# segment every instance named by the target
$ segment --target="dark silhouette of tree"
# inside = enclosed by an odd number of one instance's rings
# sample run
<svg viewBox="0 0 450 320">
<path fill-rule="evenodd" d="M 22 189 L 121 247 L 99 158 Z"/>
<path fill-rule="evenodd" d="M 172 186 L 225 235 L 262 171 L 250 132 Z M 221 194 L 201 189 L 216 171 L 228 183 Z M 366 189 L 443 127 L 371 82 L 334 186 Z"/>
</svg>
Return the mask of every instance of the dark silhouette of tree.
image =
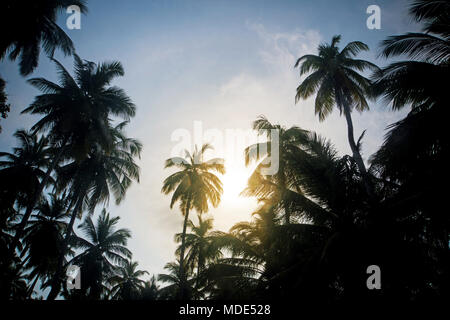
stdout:
<svg viewBox="0 0 450 320">
<path fill-rule="evenodd" d="M 114 138 L 113 148 L 108 153 L 98 148 L 92 150 L 88 157 L 81 161 L 73 161 L 63 165 L 57 171 L 57 190 L 67 190 L 72 209 L 71 216 L 64 242 L 63 248 L 67 248 L 70 240 L 73 226 L 76 218 L 81 217 L 84 210 L 86 209 L 91 213 L 93 213 L 97 205 L 107 203 L 112 192 L 118 205 L 124 198 L 127 190 L 130 186 L 133 180 L 139 181 L 139 168 L 134 161 L 135 157 L 140 156 L 141 148 L 141 143 L 134 139 L 127 138 L 122 131 L 126 123 L 121 123 L 114 128 L 110 128 L 111 134 Z M 58 269 L 52 280 L 52 288 L 47 299 L 52 300 L 56 297 L 60 289 L 60 284 L 63 273 L 63 256 L 61 256 L 58 265 Z"/>
<path fill-rule="evenodd" d="M 370 197 L 373 197 L 373 189 L 364 163 L 360 153 L 359 140 L 355 143 L 353 125 L 351 114 L 352 110 L 355 109 L 360 112 L 370 109 L 369 108 L 366 98 L 373 98 L 373 93 L 371 87 L 371 81 L 359 73 L 365 69 L 374 70 L 378 70 L 378 67 L 372 63 L 367 61 L 353 58 L 361 51 L 365 51 L 369 50 L 367 45 L 359 41 L 355 41 L 348 43 L 341 51 L 337 46 L 342 36 L 338 35 L 333 37 L 330 44 L 321 44 L 318 48 L 318 55 L 304 55 L 297 60 L 295 67 L 299 66 L 300 70 L 300 76 L 312 72 L 309 76 L 307 76 L 297 88 L 297 92 L 295 100 L 297 102 L 301 99 L 306 99 L 316 93 L 315 104 L 315 112 L 319 117 L 322 122 L 332 111 L 335 104 L 341 114 L 344 113 L 347 122 L 348 134 L 348 138 L 351 149 L 359 170 L 363 177 L 366 189 Z"/>
<path fill-rule="evenodd" d="M 285 224 L 289 224 L 291 215 L 291 203 L 289 195 L 291 189 L 295 187 L 289 179 L 292 175 L 293 168 L 291 166 L 292 161 L 298 154 L 298 148 L 307 141 L 307 131 L 301 129 L 295 126 L 288 129 L 282 126 L 271 124 L 265 117 L 261 116 L 253 123 L 253 129 L 258 130 L 261 135 L 266 135 L 269 141 L 255 144 L 245 149 L 245 161 L 247 166 L 252 161 L 260 161 L 254 172 L 250 178 L 248 186 L 241 194 L 248 196 L 254 196 L 258 198 L 271 198 L 273 205 L 278 204 L 278 209 L 284 211 Z M 272 158 L 271 150 L 276 149 L 278 153 L 278 169 L 275 174 L 262 177 L 262 173 L 267 164 L 264 162 Z M 276 130 L 278 137 L 277 141 L 271 141 L 271 131 Z"/>
<path fill-rule="evenodd" d="M 56 270 L 58 258 L 62 253 L 62 244 L 63 234 L 67 226 L 65 219 L 68 215 L 68 207 L 63 195 L 60 199 L 57 195 L 52 194 L 49 200 L 45 199 L 37 206 L 37 211 L 29 220 L 27 227 L 24 231 L 24 247 L 21 254 L 22 258 L 26 253 L 26 258 L 22 263 L 26 269 L 32 269 L 28 276 L 32 283 L 29 287 L 28 291 L 30 297 L 39 278 L 44 283 Z"/>
<path fill-rule="evenodd" d="M 146 285 L 145 281 L 140 278 L 149 272 L 145 271 L 137 270 L 138 262 L 126 261 L 124 265 L 120 267 L 116 272 L 117 274 L 108 279 L 111 286 L 112 298 L 119 300 L 135 300 L 140 298 L 143 290 L 146 288 L 149 290 L 153 284 L 150 284 L 150 288 L 144 286 Z"/>
<path fill-rule="evenodd" d="M 160 296 L 160 292 L 159 291 L 160 289 L 155 276 L 153 275 L 149 281 L 145 281 L 144 286 L 141 290 L 140 297 L 141 300 L 148 300 L 150 301 L 159 300 Z"/>
<path fill-rule="evenodd" d="M 90 299 L 98 300 L 104 292 L 104 281 L 115 275 L 117 271 L 121 272 L 128 272 L 130 267 L 128 259 L 133 255 L 126 246 L 131 234 L 128 229 L 117 229 L 117 225 L 121 217 L 112 217 L 103 209 L 95 224 L 89 215 L 79 227 L 83 232 L 84 238 L 76 236 L 73 242 L 75 247 L 83 251 L 74 257 L 70 262 L 80 267 L 81 271 L 81 296 Z M 117 270 L 116 263 L 120 268 Z"/>
<path fill-rule="evenodd" d="M 218 248 L 214 236 L 211 232 L 213 227 L 213 218 L 203 219 L 200 214 L 197 216 L 198 220 L 198 225 L 195 225 L 190 219 L 188 222 L 188 227 L 191 232 L 185 234 L 185 245 L 186 255 L 185 260 L 186 266 L 191 274 L 196 270 L 195 294 L 200 295 L 202 283 L 201 274 L 208 263 L 219 258 L 222 254 Z M 175 242 L 180 243 L 183 235 L 179 233 L 175 235 Z M 180 255 L 181 247 L 180 245 L 174 253 L 178 256 Z"/>
<path fill-rule="evenodd" d="M 29 205 L 29 200 L 39 187 L 40 181 L 45 175 L 45 169 L 48 165 L 49 159 L 52 155 L 52 151 L 49 147 L 48 139 L 44 137 L 39 137 L 24 130 L 18 130 L 14 135 L 18 142 L 18 146 L 14 148 L 12 153 L 4 152 L 0 152 L 0 157 L 4 158 L 0 163 L 0 209 L 1 218 L 0 227 L 4 227 L 7 220 L 14 221 L 17 215 L 14 206 L 17 202 L 20 208 Z"/>
<path fill-rule="evenodd" d="M 157 279 L 162 282 L 169 284 L 159 290 L 159 295 L 161 300 L 177 300 L 181 298 L 185 300 L 189 300 L 193 296 L 194 284 L 194 280 L 191 276 L 189 269 L 186 265 L 180 268 L 179 261 L 175 262 L 170 262 L 165 265 L 164 269 L 170 273 L 158 274 Z M 179 272 L 183 269 L 182 274 Z"/>
<path fill-rule="evenodd" d="M 10 110 L 10 106 L 7 102 L 7 95 L 5 91 L 5 85 L 6 85 L 5 81 L 1 78 L 0 79 L 0 117 L 4 119 L 8 118 L 7 117 L 7 115 Z M 2 128 L 0 125 L 0 133 L 2 132 Z"/>
<path fill-rule="evenodd" d="M 85 160 L 92 151 L 99 148 L 109 153 L 115 146 L 115 140 L 113 132 L 110 128 L 111 124 L 111 115 L 128 120 L 135 115 L 135 106 L 123 90 L 110 84 L 113 79 L 124 74 L 122 66 L 119 62 L 104 63 L 98 65 L 92 62 L 82 60 L 75 54 L 75 77 L 72 77 L 68 71 L 58 61 L 54 60 L 58 71 L 60 85 L 42 78 L 33 78 L 28 81 L 44 93 L 36 97 L 32 104 L 22 112 L 44 116 L 31 128 L 35 132 L 46 132 L 51 144 L 57 151 L 54 155 L 45 175 L 42 179 L 39 187 L 31 199 L 24 215 L 17 229 L 11 250 L 14 250 L 21 236 L 32 210 L 54 170 L 60 162 L 71 159 L 78 161 Z"/>
<path fill-rule="evenodd" d="M 423 282 L 418 295 L 431 291 L 444 292 L 448 291 L 448 256 L 450 221 L 447 215 L 443 214 L 442 208 L 446 206 L 446 192 L 441 186 L 446 184 L 449 177 L 446 167 L 449 160 L 450 143 L 446 129 L 446 120 L 449 116 L 447 90 L 447 80 L 450 75 L 449 69 L 450 49 L 449 41 L 450 33 L 450 4 L 446 1 L 420 1 L 413 2 L 410 8 L 410 12 L 414 19 L 423 23 L 423 33 L 418 32 L 392 36 L 382 42 L 382 56 L 387 58 L 400 56 L 412 59 L 393 63 L 373 75 L 375 90 L 395 111 L 409 106 L 411 110 L 405 118 L 389 126 L 389 130 L 381 147 L 371 158 L 371 170 L 381 178 L 393 191 L 389 198 L 390 210 L 397 219 L 405 221 L 404 237 L 418 246 L 417 251 L 423 253 L 423 259 L 429 267 L 418 276 Z"/>
<path fill-rule="evenodd" d="M 72 55 L 75 51 L 74 46 L 71 40 L 63 30 L 56 23 L 58 13 L 66 10 L 69 6 L 74 5 L 79 7 L 81 13 L 87 13 L 86 1 L 82 0 L 42 0 L 30 2 L 26 1 L 8 0 L 3 0 L 0 6 L 0 29 L 9 31 L 3 34 L 0 43 L 0 61 L 9 52 L 9 59 L 15 61 L 19 56 L 19 60 L 20 73 L 25 76 L 30 74 L 37 67 L 41 48 L 42 47 L 47 55 L 52 57 L 56 49 L 60 49 L 65 55 Z"/>
<path fill-rule="evenodd" d="M 20 218 L 20 213 L 21 209 L 30 205 L 30 199 L 33 197 L 40 185 L 40 180 L 45 174 L 44 170 L 47 166 L 52 153 L 51 148 L 49 148 L 48 139 L 44 137 L 39 137 L 24 130 L 19 130 L 14 135 L 18 141 L 18 146 L 14 148 L 12 153 L 4 152 L 0 152 L 0 157 L 4 158 L 0 163 L 0 224 L 2 243 L 2 255 L 3 259 L 0 262 L 0 276 L 5 281 L 0 287 L 1 295 L 6 297 L 11 295 L 13 288 L 9 285 L 15 285 L 8 280 L 14 280 L 14 277 L 10 277 L 11 273 L 20 272 L 21 263 L 16 250 L 11 247 L 22 249 L 22 244 L 15 242 L 14 234 L 16 232 L 16 220 Z"/>
<path fill-rule="evenodd" d="M 219 204 L 222 191 L 222 184 L 219 178 L 210 171 L 214 171 L 224 175 L 225 171 L 222 159 L 215 158 L 208 161 L 203 160 L 204 153 L 213 147 L 208 144 L 204 144 L 199 151 L 196 146 L 192 155 L 185 149 L 186 159 L 180 157 L 176 157 L 166 160 L 165 168 L 177 167 L 182 170 L 171 175 L 164 180 L 162 191 L 165 194 L 173 193 L 170 205 L 171 209 L 176 202 L 180 202 L 180 209 L 184 217 L 183 229 L 182 233 L 180 253 L 179 274 L 182 280 L 185 272 L 183 269 L 185 262 L 185 238 L 189 217 L 190 210 L 194 209 L 200 214 L 208 211 L 209 202 L 214 208 Z M 186 296 L 182 285 L 182 290 L 180 290 L 180 298 L 182 299 Z"/>
</svg>

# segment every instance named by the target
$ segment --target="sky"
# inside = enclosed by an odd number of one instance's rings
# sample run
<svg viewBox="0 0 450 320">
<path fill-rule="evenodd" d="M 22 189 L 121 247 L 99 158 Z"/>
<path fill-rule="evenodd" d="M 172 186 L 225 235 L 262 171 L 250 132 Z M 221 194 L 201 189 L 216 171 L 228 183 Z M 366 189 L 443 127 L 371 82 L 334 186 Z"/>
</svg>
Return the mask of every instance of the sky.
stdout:
<svg viewBox="0 0 450 320">
<path fill-rule="evenodd" d="M 107 207 L 112 215 L 121 217 L 119 227 L 131 229 L 132 235 L 128 245 L 140 267 L 152 274 L 162 273 L 165 264 L 174 260 L 174 234 L 181 231 L 183 218 L 177 206 L 169 209 L 170 197 L 161 193 L 162 182 L 172 171 L 164 168 L 164 161 L 173 155 L 178 142 L 173 140 L 178 132 L 189 132 L 193 143 L 201 140 L 202 134 L 214 132 L 225 135 L 227 131 L 249 130 L 258 116 L 264 115 L 273 123 L 278 123 L 288 127 L 294 125 L 317 132 L 332 141 L 341 154 L 350 154 L 345 119 L 335 112 L 321 123 L 314 114 L 313 99 L 294 103 L 295 90 L 301 79 L 294 65 L 296 59 L 305 54 L 315 54 L 318 45 L 336 34 L 342 34 L 341 46 L 350 41 L 359 40 L 365 42 L 371 50 L 358 56 L 384 66 L 390 62 L 378 57 L 379 43 L 389 35 L 419 30 L 407 14 L 407 0 L 286 1 L 249 0 L 207 1 L 150 1 L 90 0 L 88 4 L 89 14 L 81 16 L 81 30 L 70 30 L 65 26 L 68 15 L 64 12 L 59 15 L 59 24 L 73 40 L 77 53 L 81 58 L 96 62 L 119 60 L 123 65 L 126 75 L 116 79 L 113 84 L 123 88 L 137 106 L 137 112 L 127 129 L 127 134 L 140 140 L 144 146 L 141 158 L 138 162 L 141 168 L 140 184 L 134 183 L 128 191 L 125 200 L 118 206 L 111 200 Z M 7 82 L 6 89 L 11 107 L 9 118 L 1 121 L 0 150 L 9 152 L 16 142 L 12 136 L 17 129 L 29 129 L 38 118 L 20 114 L 40 92 L 26 82 L 28 78 L 43 77 L 57 82 L 55 67 L 45 55 L 41 55 L 39 66 L 31 76 L 25 78 L 19 75 L 17 63 L 4 60 L 0 63 L 0 74 Z M 216 229 L 226 231 L 236 222 L 249 220 L 257 205 L 255 199 L 238 196 L 252 170 L 243 165 L 243 150 L 236 145 L 233 152 L 225 152 L 234 143 L 224 138 L 222 145 L 208 155 L 224 157 L 227 173 L 223 176 L 224 194 L 220 205 L 210 210 Z M 367 129 L 363 142 L 363 159 L 367 159 L 381 144 L 388 125 L 404 117 L 407 111 L 394 112 L 382 101 L 370 103 L 370 111 L 360 114 L 354 111 L 353 118 L 356 138 Z M 381 29 L 367 29 L 366 22 L 368 16 L 366 10 L 369 5 L 378 5 L 381 10 Z M 72 71 L 73 60 L 57 52 L 55 57 Z M 101 210 L 101 205 L 96 212 L 96 217 Z"/>
</svg>

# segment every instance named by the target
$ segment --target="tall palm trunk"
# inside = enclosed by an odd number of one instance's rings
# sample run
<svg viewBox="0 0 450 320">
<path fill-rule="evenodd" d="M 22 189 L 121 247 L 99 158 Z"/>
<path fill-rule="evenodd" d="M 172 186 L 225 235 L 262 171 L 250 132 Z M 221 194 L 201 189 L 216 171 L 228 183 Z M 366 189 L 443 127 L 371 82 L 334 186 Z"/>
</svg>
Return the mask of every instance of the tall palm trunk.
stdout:
<svg viewBox="0 0 450 320">
<path fill-rule="evenodd" d="M 284 190 L 283 193 L 283 200 L 285 215 L 285 224 L 288 225 L 290 224 L 290 211 L 288 203 L 286 201 L 286 190 Z"/>
<path fill-rule="evenodd" d="M 180 251 L 180 264 L 179 269 L 181 285 L 180 291 L 179 295 L 181 300 L 185 299 L 186 293 L 186 289 L 184 263 L 185 241 L 188 219 L 189 214 L 190 200 L 189 201 L 188 199 L 187 204 L 185 211 L 185 217 L 184 219 L 182 235 Z"/>
<path fill-rule="evenodd" d="M 65 238 L 62 247 L 60 256 L 58 258 L 58 262 L 56 271 L 52 279 L 51 284 L 51 290 L 48 296 L 47 295 L 47 300 L 54 300 L 60 292 L 61 286 L 61 279 L 63 271 L 63 267 L 64 258 L 69 242 L 70 237 L 73 230 L 73 226 L 77 215 L 80 209 L 81 209 L 82 201 L 80 198 L 75 206 L 72 212 L 71 218 L 67 229 Z"/>
<path fill-rule="evenodd" d="M 67 144 L 68 138 L 65 138 L 59 151 L 56 156 L 51 163 L 37 190 L 33 195 L 31 200 L 28 204 L 24 215 L 19 225 L 18 226 L 10 248 L 9 253 L 10 257 L 13 257 L 15 250 L 22 235 L 26 225 L 37 202 L 43 190 L 49 179 L 51 174 L 60 160 L 64 152 L 66 144 Z"/>
<path fill-rule="evenodd" d="M 200 248 L 200 251 L 198 257 L 197 271 L 196 280 L 196 287 L 198 291 L 200 284 L 200 275 L 203 270 L 204 267 L 203 256 L 201 253 L 202 248 Z"/>
<path fill-rule="evenodd" d="M 197 266 L 196 284 L 196 290 L 198 293 L 200 281 L 200 277 L 201 269 L 199 263 Z"/>
<path fill-rule="evenodd" d="M 348 134 L 348 138 L 349 142 L 353 155 L 355 161 L 362 176 L 363 182 L 367 193 L 370 198 L 373 198 L 374 192 L 373 194 L 373 189 L 368 176 L 367 171 L 360 153 L 354 139 L 354 132 L 352 120 L 350 110 L 348 104 L 345 103 L 342 107 L 347 123 Z"/>
<path fill-rule="evenodd" d="M 280 164 L 279 171 L 279 184 L 281 187 L 281 200 L 283 204 L 284 211 L 285 224 L 288 225 L 290 224 L 290 212 L 289 207 L 286 201 L 287 199 L 287 194 L 286 177 L 284 171 L 284 159 L 283 159 Z"/>
</svg>

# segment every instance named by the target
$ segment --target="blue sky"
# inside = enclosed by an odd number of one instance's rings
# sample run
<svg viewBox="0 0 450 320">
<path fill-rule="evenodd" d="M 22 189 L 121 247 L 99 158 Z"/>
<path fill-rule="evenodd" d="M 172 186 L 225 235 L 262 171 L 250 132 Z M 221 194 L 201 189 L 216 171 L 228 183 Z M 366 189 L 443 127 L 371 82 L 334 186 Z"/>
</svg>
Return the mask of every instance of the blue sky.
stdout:
<svg viewBox="0 0 450 320">
<path fill-rule="evenodd" d="M 288 126 L 293 125 L 316 131 L 330 139 L 342 154 L 350 152 L 347 142 L 345 120 L 336 112 L 321 124 L 313 114 L 312 99 L 294 104 L 295 89 L 300 79 L 293 66 L 295 59 L 304 54 L 314 53 L 318 44 L 330 40 L 333 35 L 342 33 L 342 44 L 358 39 L 369 45 L 371 51 L 359 56 L 383 66 L 388 62 L 377 58 L 379 42 L 390 35 L 417 30 L 418 26 L 411 22 L 406 9 L 407 1 L 346 0 L 342 1 L 262 1 L 146 1 L 92 0 L 88 2 L 89 13 L 81 18 L 81 30 L 68 30 L 65 26 L 66 12 L 60 15 L 60 24 L 74 41 L 77 53 L 84 59 L 96 62 L 118 60 L 124 65 L 125 75 L 113 83 L 124 88 L 137 106 L 137 114 L 128 127 L 128 135 L 140 139 L 144 145 L 141 165 L 141 182 L 131 187 L 123 204 L 116 206 L 112 200 L 109 209 L 112 214 L 121 216 L 120 226 L 129 228 L 134 236 L 128 244 L 141 267 L 152 273 L 160 273 L 165 263 L 173 260 L 174 247 L 173 234 L 181 230 L 182 217 L 177 208 L 169 209 L 170 198 L 160 193 L 163 179 L 171 173 L 163 169 L 164 160 L 170 157 L 174 144 L 170 135 L 180 127 L 192 131 L 194 121 L 201 121 L 204 129 L 249 129 L 257 116 L 264 114 L 273 122 Z M 0 62 L 0 74 L 7 82 L 7 91 L 12 110 L 7 120 L 1 120 L 0 150 L 9 150 L 15 142 L 11 135 L 19 128 L 28 128 L 36 121 L 35 117 L 19 114 L 39 92 L 26 83 L 26 78 L 19 76 L 17 63 L 6 61 Z M 247 220 L 256 205 L 255 200 L 239 198 L 237 188 L 244 185 L 249 169 L 243 169 L 242 164 L 234 164 L 231 168 L 228 178 L 224 177 L 226 197 L 219 207 L 210 211 L 215 218 L 217 228 L 225 230 L 238 221 Z M 405 112 L 393 112 L 381 102 L 371 104 L 371 111 L 362 115 L 354 114 L 355 137 L 367 128 L 363 146 L 365 159 L 380 146 L 386 126 L 405 115 Z M 381 8 L 381 30 L 369 30 L 366 26 L 366 8 L 374 3 Z M 55 67 L 45 56 L 41 54 L 40 65 L 30 77 L 43 77 L 56 81 Z M 56 57 L 71 71 L 72 59 L 57 53 Z"/>
</svg>

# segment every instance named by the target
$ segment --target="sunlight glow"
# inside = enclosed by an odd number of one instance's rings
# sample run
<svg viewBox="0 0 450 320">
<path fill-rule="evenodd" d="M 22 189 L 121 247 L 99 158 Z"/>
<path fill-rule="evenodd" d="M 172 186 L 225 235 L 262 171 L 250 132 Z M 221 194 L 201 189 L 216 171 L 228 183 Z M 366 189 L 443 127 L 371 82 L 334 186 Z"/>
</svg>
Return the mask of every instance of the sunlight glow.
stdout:
<svg viewBox="0 0 450 320">
<path fill-rule="evenodd" d="M 230 202 L 236 201 L 243 197 L 239 195 L 245 188 L 247 185 L 247 181 L 252 172 L 250 168 L 247 168 L 243 165 L 233 164 L 226 167 L 226 172 L 222 179 L 224 192 L 223 195 L 223 201 Z"/>
<path fill-rule="evenodd" d="M 243 160 L 241 161 L 228 161 L 225 159 L 226 174 L 220 177 L 223 184 L 223 192 L 221 202 L 218 209 L 214 212 L 215 220 L 215 225 L 219 230 L 227 231 L 233 225 L 238 222 L 250 219 L 250 213 L 254 211 L 257 207 L 257 200 L 253 197 L 248 197 L 240 195 L 247 185 L 247 182 L 256 165 L 253 165 L 246 167 Z"/>
</svg>

